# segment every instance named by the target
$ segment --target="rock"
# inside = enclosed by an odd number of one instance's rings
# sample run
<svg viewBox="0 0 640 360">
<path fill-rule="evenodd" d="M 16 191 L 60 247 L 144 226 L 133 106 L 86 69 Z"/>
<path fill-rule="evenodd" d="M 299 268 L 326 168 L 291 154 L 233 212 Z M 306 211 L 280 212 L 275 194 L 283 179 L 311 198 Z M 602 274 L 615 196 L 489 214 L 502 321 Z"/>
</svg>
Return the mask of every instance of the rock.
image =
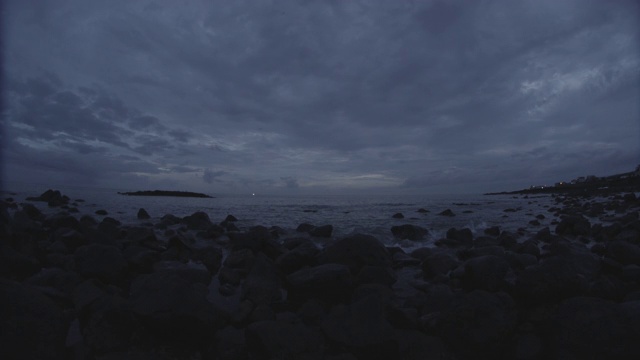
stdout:
<svg viewBox="0 0 640 360">
<path fill-rule="evenodd" d="M 380 284 L 385 285 L 390 287 L 397 281 L 397 277 L 394 271 L 390 267 L 372 266 L 364 266 L 356 276 L 356 283 L 361 285 L 364 284 Z"/>
<path fill-rule="evenodd" d="M 587 293 L 589 282 L 594 279 L 596 275 L 600 270 L 600 260 L 586 249 L 579 251 L 569 249 L 568 253 L 549 256 L 539 261 L 537 265 L 526 267 L 517 277 L 514 291 L 520 302 L 527 304 L 546 304 L 555 303 L 567 298 Z"/>
<path fill-rule="evenodd" d="M 208 215 L 205 212 L 199 211 L 185 217 L 180 221 L 184 224 L 190 229 L 195 230 L 206 230 L 213 225 Z"/>
<path fill-rule="evenodd" d="M 636 265 L 640 265 L 640 246 L 635 245 L 624 241 L 613 241 L 608 243 L 606 247 L 606 256 L 611 258 L 624 265 L 634 264 Z"/>
<path fill-rule="evenodd" d="M 136 245 L 132 245 L 127 247 L 123 252 L 123 256 L 129 265 L 131 269 L 137 272 L 142 273 L 148 273 L 152 271 L 154 264 L 160 260 L 160 254 L 156 251 L 140 246 Z"/>
<path fill-rule="evenodd" d="M 451 217 L 456 215 L 451 211 L 453 210 L 447 209 L 443 211 L 437 214 L 443 216 L 447 216 Z"/>
<path fill-rule="evenodd" d="M 555 232 L 559 235 L 571 235 L 575 236 L 580 235 L 590 235 L 591 225 L 589 220 L 582 216 L 566 216 L 561 219 L 560 223 L 556 227 Z"/>
<path fill-rule="evenodd" d="M 484 231 L 485 234 L 491 236 L 496 236 L 496 237 L 500 235 L 500 228 L 497 226 L 491 226 L 493 227 L 486 228 Z"/>
<path fill-rule="evenodd" d="M 348 267 L 341 264 L 324 264 L 313 267 L 304 268 L 291 274 L 286 278 L 289 290 L 289 300 L 294 299 L 298 296 L 298 299 L 305 299 L 314 298 L 325 299 L 330 301 L 343 300 L 347 298 L 351 292 L 353 282 L 353 278 Z"/>
<path fill-rule="evenodd" d="M 40 201 L 47 202 L 49 207 L 56 207 L 68 204 L 70 200 L 70 198 L 66 196 L 61 194 L 61 192 L 57 190 L 53 190 L 49 189 L 39 196 L 37 197 L 27 197 L 26 200 L 31 201 Z"/>
<path fill-rule="evenodd" d="M 341 239 L 325 247 L 320 257 L 320 263 L 335 263 L 347 265 L 353 274 L 357 274 L 363 266 L 367 265 L 376 266 L 390 267 L 392 263 L 390 255 L 386 248 L 373 236 L 360 234 L 356 234 Z"/>
<path fill-rule="evenodd" d="M 451 271 L 460 265 L 460 261 L 453 255 L 448 252 L 441 251 L 430 255 L 425 258 L 421 266 L 424 274 L 425 278 L 428 279 L 438 276 L 448 276 L 449 272 Z"/>
<path fill-rule="evenodd" d="M 216 332 L 214 340 L 214 349 L 212 349 L 210 358 L 213 359 L 227 360 L 248 359 L 248 353 L 244 329 L 238 329 L 233 326 L 228 326 Z"/>
<path fill-rule="evenodd" d="M 0 344 L 4 358 L 27 359 L 58 359 L 67 358 L 65 346 L 65 339 L 68 328 L 68 323 L 61 309 L 51 300 L 34 287 L 5 280 L 0 280 L 0 334 Z"/>
<path fill-rule="evenodd" d="M 26 203 L 21 205 L 23 211 L 24 211 L 28 218 L 34 221 L 43 221 L 45 218 L 44 214 L 36 207 L 34 205 Z"/>
<path fill-rule="evenodd" d="M 307 223 L 301 223 L 296 229 L 297 232 L 307 232 L 307 233 L 315 228 L 315 226 Z"/>
<path fill-rule="evenodd" d="M 300 321 L 274 320 L 268 321 L 261 321 L 250 324 L 245 331 L 246 342 L 249 353 L 253 355 L 251 358 L 262 359 L 287 359 L 310 358 L 321 355 L 324 347 L 324 340 L 321 333 L 317 330 L 306 326 Z"/>
<path fill-rule="evenodd" d="M 505 352 L 509 344 L 510 336 L 516 325 L 517 315 L 514 301 L 510 296 L 504 293 L 491 293 L 481 290 L 475 290 L 469 293 L 460 293 L 454 297 L 448 309 L 443 312 L 439 320 L 437 327 L 443 339 L 450 347 L 455 352 L 462 358 L 502 358 L 501 354 Z"/>
<path fill-rule="evenodd" d="M 235 222 L 239 220 L 234 216 L 229 214 L 229 216 L 228 214 L 224 221 L 229 222 Z"/>
<path fill-rule="evenodd" d="M 250 300 L 254 304 L 270 304 L 282 301 L 281 283 L 277 269 L 271 260 L 262 254 L 258 254 L 251 269 L 242 285 L 242 298 Z"/>
<path fill-rule="evenodd" d="M 423 239 L 428 233 L 427 229 L 415 225 L 409 224 L 406 224 L 398 226 L 392 226 L 391 231 L 394 237 L 401 239 L 407 239 L 415 241 Z"/>
<path fill-rule="evenodd" d="M 131 284 L 129 303 L 131 310 L 141 319 L 147 330 L 162 338 L 181 341 L 185 343 L 190 343 L 208 340 L 213 330 L 222 324 L 221 316 L 207 300 L 207 285 L 191 282 L 169 271 L 162 271 L 156 273 L 138 276 Z"/>
<path fill-rule="evenodd" d="M 423 208 L 420 208 L 416 211 L 419 213 L 427 213 L 430 211 Z"/>
<path fill-rule="evenodd" d="M 486 255 L 473 258 L 466 261 L 463 266 L 464 271 L 462 283 L 465 288 L 471 290 L 476 290 L 497 291 L 506 287 L 506 279 L 507 274 L 510 269 L 509 264 L 504 258 L 492 255 Z"/>
<path fill-rule="evenodd" d="M 348 349 L 359 358 L 366 359 L 376 358 L 381 359 L 398 358 L 398 342 L 393 328 L 386 319 L 384 313 L 384 303 L 374 294 L 361 298 L 349 305 L 338 305 L 333 307 L 320 326 L 326 338 Z"/>
<path fill-rule="evenodd" d="M 637 341 L 640 328 L 638 323 L 640 312 L 640 301 L 628 307 L 609 301 L 596 298 L 582 297 L 575 297 L 562 302 L 552 316 L 551 323 L 549 328 L 552 332 L 550 338 L 553 358 L 598 359 L 608 358 L 625 359 L 634 359 L 640 357 L 640 346 Z"/>
<path fill-rule="evenodd" d="M 331 237 L 333 229 L 333 225 L 322 225 L 324 226 L 315 227 L 309 231 L 309 234 L 314 237 L 322 237 L 327 238 Z"/>
<path fill-rule="evenodd" d="M 397 219 L 403 219 L 404 217 L 405 216 L 401 213 L 395 213 L 392 217 L 392 218 Z"/>
<path fill-rule="evenodd" d="M 454 240 L 459 242 L 464 245 L 468 245 L 468 246 L 472 245 L 473 239 L 473 234 L 471 230 L 467 228 L 462 229 L 458 230 L 454 228 L 450 228 L 446 234 L 447 239 Z"/>
<path fill-rule="evenodd" d="M 121 280 L 127 267 L 127 264 L 122 254 L 118 248 L 99 244 L 91 244 L 80 247 L 76 250 L 74 254 L 75 267 L 79 274 L 86 278 L 90 278 L 94 277 L 103 281 L 111 283 L 116 283 Z"/>
<path fill-rule="evenodd" d="M 289 251 L 282 254 L 276 260 L 276 264 L 285 274 L 289 274 L 300 269 L 305 266 L 315 266 L 317 263 L 317 256 L 320 252 L 316 245 L 310 239 L 302 238 L 296 246 L 291 248 Z M 287 247 L 286 240 L 284 246 Z"/>
<path fill-rule="evenodd" d="M 148 213 L 144 208 L 140 208 L 138 211 L 137 216 L 137 218 L 143 220 L 150 219 L 150 215 Z"/>
<path fill-rule="evenodd" d="M 94 214 L 99 215 L 108 215 L 108 212 L 105 210 L 101 209 L 94 212 L 96 213 Z"/>
</svg>

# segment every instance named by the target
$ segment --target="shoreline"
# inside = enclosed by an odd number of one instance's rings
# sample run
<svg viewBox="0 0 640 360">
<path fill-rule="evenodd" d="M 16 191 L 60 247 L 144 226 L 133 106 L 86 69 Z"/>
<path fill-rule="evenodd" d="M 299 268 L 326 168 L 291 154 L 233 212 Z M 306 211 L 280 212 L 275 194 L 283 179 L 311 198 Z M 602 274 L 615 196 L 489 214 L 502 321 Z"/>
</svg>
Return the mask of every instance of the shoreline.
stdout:
<svg viewBox="0 0 640 360">
<path fill-rule="evenodd" d="M 199 357 L 216 359 L 292 357 L 360 359 L 369 358 L 553 358 L 565 354 L 583 358 L 640 354 L 640 347 L 631 334 L 640 334 L 640 322 L 629 323 L 626 319 L 640 319 L 640 200 L 632 193 L 611 194 L 605 199 L 589 195 L 553 195 L 556 206 L 550 207 L 547 215 L 558 220 L 525 239 L 496 227 L 487 228 L 483 234 L 474 234 L 467 228 L 452 228 L 432 245 L 407 252 L 396 246 L 385 246 L 373 236 L 357 234 L 334 239 L 332 226 L 300 224 L 295 234 L 285 233 L 276 225 L 239 228 L 232 214 L 217 222 L 201 211 L 182 217 L 166 215 L 156 221 L 140 208 L 137 224 L 125 225 L 108 216 L 79 215 L 68 211 L 73 201 L 53 189 L 36 198 L 61 211 L 47 216 L 34 205 L 4 198 L 0 203 L 0 235 L 2 239 L 0 290 L 4 294 L 2 308 L 16 307 L 20 310 L 5 315 L 5 326 L 15 326 L 31 336 L 11 337 L 6 348 L 41 358 L 155 356 L 175 359 Z M 425 235 L 419 227 L 408 224 L 389 230 L 409 239 Z M 592 224 L 587 217 L 595 216 L 602 222 Z M 573 328 L 585 328 L 584 332 L 574 333 Z"/>
</svg>

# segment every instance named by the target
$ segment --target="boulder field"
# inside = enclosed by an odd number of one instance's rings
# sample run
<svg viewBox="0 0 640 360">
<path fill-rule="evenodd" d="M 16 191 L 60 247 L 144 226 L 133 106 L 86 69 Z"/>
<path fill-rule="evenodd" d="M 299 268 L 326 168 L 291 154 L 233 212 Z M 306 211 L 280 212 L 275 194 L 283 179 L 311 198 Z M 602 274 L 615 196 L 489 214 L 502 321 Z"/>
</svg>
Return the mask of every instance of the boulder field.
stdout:
<svg viewBox="0 0 640 360">
<path fill-rule="evenodd" d="M 547 209 L 556 220 L 554 228 L 545 227 L 529 238 L 493 227 L 477 235 L 466 229 L 450 229 L 443 238 L 408 253 L 398 247 L 388 247 L 371 235 L 357 234 L 332 239 L 332 226 L 302 224 L 297 231 L 289 233 L 276 226 L 239 228 L 233 215 L 215 222 L 204 211 L 185 216 L 150 214 L 142 208 L 127 226 L 107 215 L 80 215 L 79 205 L 53 189 L 28 201 L 41 201 L 60 211 L 47 216 L 36 205 L 8 199 L 0 201 L 0 341 L 4 359 L 520 359 L 640 359 L 640 200 L 630 193 L 600 197 L 554 195 L 557 206 Z M 389 230 L 397 237 L 419 242 L 428 230 L 402 224 Z"/>
</svg>

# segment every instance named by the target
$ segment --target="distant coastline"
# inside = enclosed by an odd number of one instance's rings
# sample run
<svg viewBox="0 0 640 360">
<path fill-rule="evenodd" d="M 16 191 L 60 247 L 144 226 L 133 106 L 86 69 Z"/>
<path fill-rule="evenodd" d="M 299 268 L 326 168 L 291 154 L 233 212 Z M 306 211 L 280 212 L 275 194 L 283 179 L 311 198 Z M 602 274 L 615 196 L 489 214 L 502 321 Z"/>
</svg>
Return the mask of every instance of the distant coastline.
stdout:
<svg viewBox="0 0 640 360">
<path fill-rule="evenodd" d="M 625 192 L 640 192 L 640 164 L 635 171 L 603 177 L 590 176 L 582 177 L 567 182 L 561 181 L 549 186 L 532 186 L 527 189 L 513 191 L 509 191 L 486 193 L 483 195 L 507 195 L 530 194 L 552 194 L 556 193 L 567 194 L 586 194 L 590 195 L 601 194 L 607 194 Z"/>
<path fill-rule="evenodd" d="M 118 194 L 132 196 L 163 196 L 184 197 L 207 198 L 213 198 L 213 197 L 205 194 L 192 192 L 182 191 L 151 190 L 153 191 L 146 190 L 148 191 L 123 192 L 118 192 Z"/>
</svg>

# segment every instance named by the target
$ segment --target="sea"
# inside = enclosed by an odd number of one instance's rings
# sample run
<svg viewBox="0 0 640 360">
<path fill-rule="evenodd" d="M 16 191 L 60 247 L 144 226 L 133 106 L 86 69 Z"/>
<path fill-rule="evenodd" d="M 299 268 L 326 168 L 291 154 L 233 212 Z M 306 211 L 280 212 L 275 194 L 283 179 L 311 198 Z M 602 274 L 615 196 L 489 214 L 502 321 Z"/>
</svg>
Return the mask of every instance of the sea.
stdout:
<svg viewBox="0 0 640 360">
<path fill-rule="evenodd" d="M 88 214 L 99 220 L 105 216 L 94 214 L 99 210 L 106 210 L 108 215 L 127 225 L 141 224 L 136 212 L 143 207 L 151 216 L 151 222 L 159 221 L 161 217 L 167 214 L 183 217 L 201 211 L 206 212 L 214 223 L 223 221 L 229 214 L 239 219 L 236 225 L 240 230 L 259 225 L 268 227 L 277 226 L 285 230 L 285 235 L 295 236 L 298 225 L 307 223 L 318 226 L 329 224 L 333 226 L 333 239 L 356 233 L 371 234 L 387 246 L 397 246 L 408 249 L 433 245 L 435 240 L 445 237 L 447 230 L 451 228 L 468 228 L 478 237 L 489 227 L 496 226 L 526 238 L 528 234 L 534 234 L 545 226 L 549 226 L 554 217 L 549 208 L 557 205 L 551 195 L 484 195 L 480 194 L 392 195 L 264 195 L 260 194 L 232 195 L 212 194 L 213 198 L 127 196 L 118 193 L 131 190 L 67 186 L 49 187 L 44 185 L 7 183 L 2 194 L 3 199 L 10 197 L 19 203 L 26 202 L 27 197 L 38 196 L 50 188 L 61 192 L 69 197 L 79 210 L 78 216 Z M 401 240 L 394 238 L 391 232 L 391 226 L 411 224 L 428 229 L 429 233 L 422 241 Z M 49 208 L 44 202 L 32 202 L 46 214 L 60 212 L 60 208 Z M 449 208 L 456 216 L 443 216 L 438 214 Z M 392 216 L 400 212 L 405 218 L 397 219 Z M 537 220 L 540 224 L 529 224 L 533 220 Z M 545 219 L 536 219 L 541 213 Z M 429 212 L 417 212 L 422 208 Z"/>
</svg>

